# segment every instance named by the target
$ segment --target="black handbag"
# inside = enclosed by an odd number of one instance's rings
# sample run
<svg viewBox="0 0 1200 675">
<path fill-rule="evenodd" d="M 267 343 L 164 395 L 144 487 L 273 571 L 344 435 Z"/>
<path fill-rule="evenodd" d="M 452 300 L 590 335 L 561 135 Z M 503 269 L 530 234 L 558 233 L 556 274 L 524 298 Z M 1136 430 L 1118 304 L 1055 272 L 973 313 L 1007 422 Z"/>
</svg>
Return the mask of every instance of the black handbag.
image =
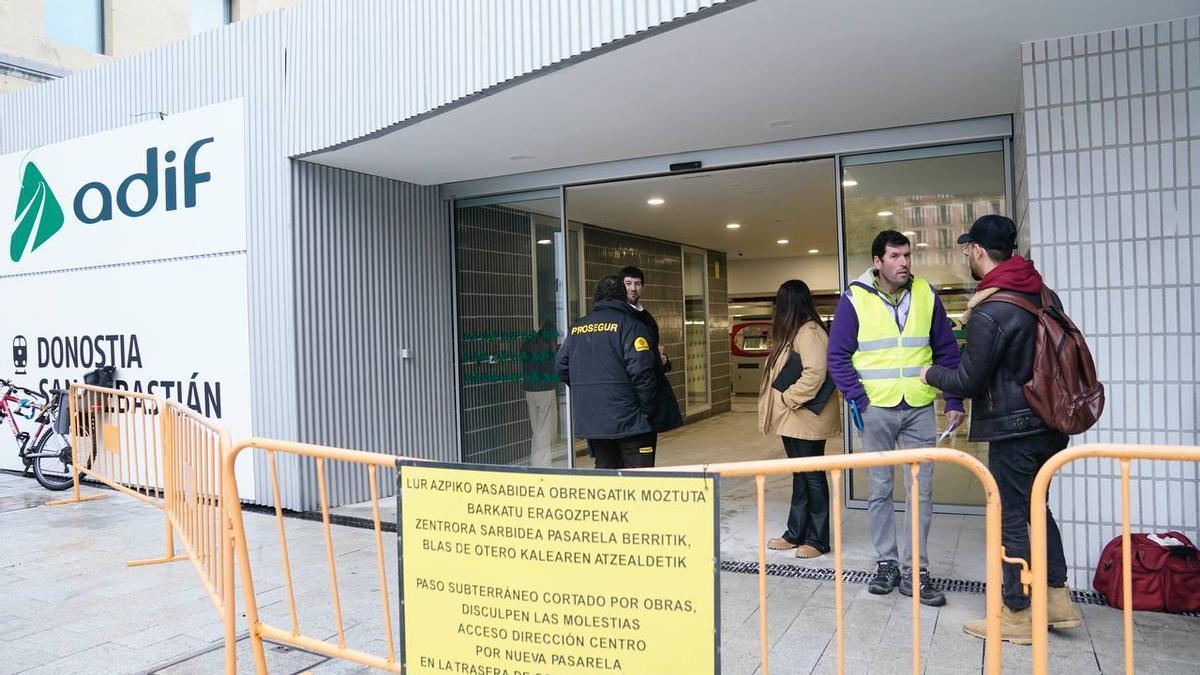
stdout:
<svg viewBox="0 0 1200 675">
<path fill-rule="evenodd" d="M 772 388 L 782 393 L 794 384 L 801 377 L 803 370 L 803 364 L 800 356 L 794 352 L 789 351 L 788 357 L 783 367 L 772 383 Z M 827 374 L 825 380 L 815 396 L 809 401 L 801 406 L 815 414 L 819 415 L 834 392 L 835 386 L 831 377 Z"/>
</svg>

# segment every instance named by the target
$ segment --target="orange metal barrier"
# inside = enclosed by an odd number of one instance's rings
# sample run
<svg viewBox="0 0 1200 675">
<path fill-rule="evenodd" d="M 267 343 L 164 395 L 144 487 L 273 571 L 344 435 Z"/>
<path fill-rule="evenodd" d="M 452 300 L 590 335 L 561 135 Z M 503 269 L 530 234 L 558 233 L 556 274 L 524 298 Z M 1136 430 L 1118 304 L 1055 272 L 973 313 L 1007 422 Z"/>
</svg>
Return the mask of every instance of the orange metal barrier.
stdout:
<svg viewBox="0 0 1200 675">
<path fill-rule="evenodd" d="M 169 526 L 175 529 L 215 609 L 224 622 L 225 660 L 227 673 L 235 671 L 235 601 L 232 527 L 225 503 L 240 503 L 236 491 L 224 494 L 223 458 L 229 454 L 230 438 L 227 430 L 184 406 L 168 401 L 160 416 L 163 426 L 163 458 L 165 477 L 165 509 Z"/>
<path fill-rule="evenodd" d="M 1061 451 L 1048 460 L 1038 473 L 1033 484 L 1030 511 L 1030 532 L 1031 548 L 1030 571 L 1022 573 L 1023 581 L 1032 586 L 1031 599 L 1033 651 L 1032 670 L 1035 675 L 1045 675 L 1048 671 L 1048 578 L 1046 541 L 1047 531 L 1046 509 L 1050 481 L 1062 466 L 1077 459 L 1088 457 L 1117 459 L 1121 469 L 1122 519 L 1122 569 L 1125 673 L 1134 674 L 1133 621 L 1131 571 L 1130 512 L 1129 480 L 1131 460 L 1155 460 L 1200 462 L 1200 447 L 1108 444 L 1086 444 Z"/>
<path fill-rule="evenodd" d="M 911 509 L 913 569 L 919 569 L 919 526 L 918 470 L 921 462 L 940 462 L 956 464 L 972 472 L 983 485 L 986 502 L 986 597 L 987 636 L 985 645 L 986 673 L 996 675 L 1000 672 L 1001 557 L 1002 553 L 1001 539 L 1000 502 L 996 483 L 986 466 L 971 455 L 952 449 L 930 448 L 798 458 L 687 466 L 659 467 L 664 470 L 716 473 L 724 477 L 755 477 L 757 491 L 760 648 L 761 672 L 767 675 L 769 670 L 767 623 L 766 572 L 765 480 L 767 475 L 812 471 L 827 471 L 830 478 L 835 586 L 837 673 L 844 673 L 844 626 L 841 505 L 842 475 L 844 470 L 903 465 L 910 471 L 912 480 L 908 503 Z M 919 591 L 912 594 L 912 629 L 913 673 L 920 673 L 920 616 Z"/>
<path fill-rule="evenodd" d="M 61 505 L 103 498 L 107 495 L 80 495 L 81 478 L 85 476 L 164 511 L 166 551 L 162 557 L 128 562 L 131 567 L 190 559 L 217 613 L 225 623 L 226 669 L 232 673 L 234 655 L 234 607 L 233 550 L 228 517 L 223 507 L 221 461 L 231 447 L 227 430 L 176 402 L 140 393 L 75 384 L 69 390 L 74 487 L 74 497 L 47 504 Z M 177 533 L 186 554 L 176 555 L 174 541 Z"/>
<path fill-rule="evenodd" d="M 271 485 L 283 579 L 289 610 L 290 626 L 286 628 L 271 625 L 260 620 L 240 499 L 230 497 L 228 501 L 244 594 L 253 656 L 257 674 L 267 673 L 263 644 L 265 639 L 328 656 L 347 660 L 389 672 L 402 672 L 397 659 L 379 507 L 379 481 L 396 468 L 396 456 L 264 439 L 250 439 L 239 443 L 225 456 L 223 478 L 225 495 L 238 495 L 234 465 L 239 454 L 248 449 L 265 451 Z M 380 604 L 383 619 L 385 654 L 380 655 L 347 646 L 346 629 L 342 611 L 334 543 L 330 522 L 329 492 L 326 478 L 329 462 L 344 462 L 365 470 L 370 489 L 374 534 L 375 560 L 378 573 Z M 311 459 L 315 465 L 322 520 L 332 618 L 336 633 L 336 643 L 302 632 L 297 607 L 297 596 L 280 496 L 277 459 L 280 452 Z"/>
</svg>

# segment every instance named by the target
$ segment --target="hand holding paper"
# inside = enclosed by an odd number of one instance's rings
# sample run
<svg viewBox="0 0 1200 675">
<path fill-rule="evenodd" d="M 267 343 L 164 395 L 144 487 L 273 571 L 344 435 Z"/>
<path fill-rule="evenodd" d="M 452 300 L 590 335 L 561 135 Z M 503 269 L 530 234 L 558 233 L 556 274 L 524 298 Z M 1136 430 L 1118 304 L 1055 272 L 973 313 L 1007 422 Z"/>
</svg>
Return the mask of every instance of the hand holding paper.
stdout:
<svg viewBox="0 0 1200 675">
<path fill-rule="evenodd" d="M 946 430 L 937 438 L 935 445 L 939 444 L 960 426 L 965 415 L 962 411 L 947 411 L 946 415 L 948 422 Z"/>
</svg>

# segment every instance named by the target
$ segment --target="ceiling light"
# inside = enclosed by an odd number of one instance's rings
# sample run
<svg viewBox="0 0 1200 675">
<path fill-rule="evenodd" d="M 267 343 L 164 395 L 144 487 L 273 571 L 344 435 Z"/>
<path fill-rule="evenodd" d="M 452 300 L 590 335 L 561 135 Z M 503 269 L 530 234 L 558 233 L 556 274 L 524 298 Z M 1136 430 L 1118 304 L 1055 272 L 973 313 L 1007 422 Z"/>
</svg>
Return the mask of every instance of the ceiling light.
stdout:
<svg viewBox="0 0 1200 675">
<path fill-rule="evenodd" d="M 507 157 L 511 160 L 517 161 L 534 159 L 534 156 L 529 154 L 514 154 Z"/>
<path fill-rule="evenodd" d="M 911 230 L 907 230 L 902 232 L 903 235 L 908 237 L 912 237 L 916 235 L 916 232 Z"/>
<path fill-rule="evenodd" d="M 553 242 L 549 239 L 542 239 L 537 241 L 537 244 L 542 245 L 548 245 L 552 243 Z"/>
<path fill-rule="evenodd" d="M 928 243 L 924 242 L 918 242 L 915 246 L 923 248 L 928 247 Z"/>
<path fill-rule="evenodd" d="M 665 199 L 658 197 L 654 197 L 647 200 L 647 204 L 652 206 L 656 206 L 661 205 L 665 203 Z"/>
<path fill-rule="evenodd" d="M 890 217 L 894 215 L 892 211 L 888 211 L 884 210 L 877 213 L 877 216 L 882 217 Z"/>
<path fill-rule="evenodd" d="M 726 226 L 727 229 L 738 229 L 742 226 L 738 223 L 728 223 Z"/>
<path fill-rule="evenodd" d="M 745 307 L 742 305 L 731 305 L 730 307 L 733 309 L 741 309 Z"/>
<path fill-rule="evenodd" d="M 851 179 L 846 179 L 842 181 L 843 187 L 853 187 L 858 185 L 858 181 Z"/>
<path fill-rule="evenodd" d="M 779 239 L 778 241 L 777 239 L 777 244 L 784 245 L 788 244 L 790 240 L 786 239 Z"/>
<path fill-rule="evenodd" d="M 809 248 L 808 253 L 812 254 L 816 254 L 820 252 L 819 251 L 818 249 L 810 249 Z"/>
</svg>

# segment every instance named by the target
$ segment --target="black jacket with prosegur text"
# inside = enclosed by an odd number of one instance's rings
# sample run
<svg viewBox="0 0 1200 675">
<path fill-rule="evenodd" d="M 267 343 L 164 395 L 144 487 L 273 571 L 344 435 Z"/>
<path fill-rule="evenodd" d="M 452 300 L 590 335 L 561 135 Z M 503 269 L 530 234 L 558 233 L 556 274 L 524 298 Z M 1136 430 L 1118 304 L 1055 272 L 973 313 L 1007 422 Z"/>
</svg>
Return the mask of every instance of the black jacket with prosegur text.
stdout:
<svg viewBox="0 0 1200 675">
<path fill-rule="evenodd" d="M 574 325 L 558 353 L 557 370 L 561 380 L 570 387 L 575 415 L 575 437 L 583 439 L 601 439 L 622 438 L 678 427 L 682 422 L 677 403 L 662 371 L 658 354 L 649 329 L 628 304 L 622 301 L 602 301 Z"/>
</svg>

